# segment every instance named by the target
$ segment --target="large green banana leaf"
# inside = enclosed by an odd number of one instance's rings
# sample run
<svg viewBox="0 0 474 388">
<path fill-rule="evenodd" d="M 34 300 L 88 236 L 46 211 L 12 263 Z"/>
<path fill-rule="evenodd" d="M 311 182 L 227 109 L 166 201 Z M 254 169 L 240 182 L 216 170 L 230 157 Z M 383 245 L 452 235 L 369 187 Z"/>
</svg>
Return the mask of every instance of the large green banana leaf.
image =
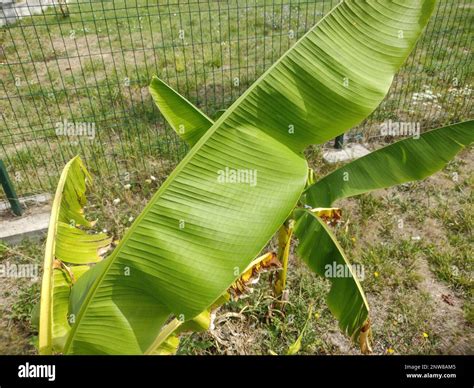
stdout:
<svg viewBox="0 0 474 388">
<path fill-rule="evenodd" d="M 312 207 L 324 207 L 331 206 L 334 201 L 374 190 L 388 187 L 406 182 L 422 179 L 440 170 L 461 150 L 474 141 L 474 120 L 435 129 L 422 134 L 418 139 L 413 138 L 402 140 L 380 149 L 354 161 L 336 170 L 308 188 L 305 193 L 305 202 Z"/>
<path fill-rule="evenodd" d="M 52 207 L 46 244 L 42 285 L 39 324 L 39 353 L 44 354 L 50 354 L 54 351 L 61 353 L 70 330 L 68 315 L 69 296 L 73 283 L 83 275 L 89 268 L 86 264 L 97 262 L 100 258 L 100 253 L 108 247 L 111 241 L 105 234 L 87 234 L 85 230 L 93 225 L 84 216 L 83 207 L 86 202 L 86 185 L 91 179 L 80 158 L 76 157 L 67 163 L 61 175 Z M 78 265 L 68 268 L 63 263 L 72 263 Z M 80 230 L 77 226 L 81 226 Z"/>
<path fill-rule="evenodd" d="M 369 307 L 357 277 L 337 240 L 328 227 L 320 218 L 308 210 L 298 209 L 295 212 L 296 223 L 294 232 L 299 240 L 297 255 L 315 272 L 331 281 L 332 285 L 327 300 L 329 309 L 338 320 L 342 331 L 352 337 L 357 337 L 368 317 Z M 331 269 L 339 267 L 343 269 L 342 273 L 349 276 L 338 276 L 334 273 L 327 274 L 327 266 Z"/>
<path fill-rule="evenodd" d="M 162 326 L 173 316 L 189 320 L 201 313 L 219 297 L 257 255 L 292 211 L 305 186 L 308 165 L 301 154 L 307 145 L 326 141 L 356 124 L 374 110 L 388 90 L 394 74 L 410 52 L 433 10 L 434 1 L 391 1 L 341 2 L 228 109 L 197 142 L 189 153 L 161 187 L 131 227 L 109 258 L 97 265 L 89 279 L 82 277 L 74 287 L 85 281 L 89 286 L 71 296 L 71 304 L 80 307 L 65 348 L 66 353 L 82 354 L 86 353 L 141 354 L 154 347 Z M 253 185 L 220 181 L 217 176 L 230 169 L 255 172 L 258 183 Z"/>
</svg>

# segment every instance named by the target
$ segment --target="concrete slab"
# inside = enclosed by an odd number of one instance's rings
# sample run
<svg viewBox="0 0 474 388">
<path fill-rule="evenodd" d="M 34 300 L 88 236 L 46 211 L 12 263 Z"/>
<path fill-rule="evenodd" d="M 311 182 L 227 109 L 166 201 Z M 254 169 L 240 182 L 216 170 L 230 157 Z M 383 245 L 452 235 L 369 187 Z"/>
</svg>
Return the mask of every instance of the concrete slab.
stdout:
<svg viewBox="0 0 474 388">
<path fill-rule="evenodd" d="M 7 217 L 1 220 L 0 221 L 0 240 L 8 244 L 12 245 L 20 243 L 24 239 L 38 239 L 45 235 L 47 231 L 50 215 L 50 205 L 46 205 L 41 207 L 28 209 L 22 217 Z"/>
<path fill-rule="evenodd" d="M 16 2 L 15 0 L 0 0 L 0 26 L 11 23 L 14 23 L 21 18 L 40 14 L 44 11 L 50 6 L 53 6 L 60 3 L 58 0 L 24 0 L 20 2 Z"/>
<path fill-rule="evenodd" d="M 19 198 L 20 203 L 24 209 L 33 206 L 40 206 L 51 202 L 52 198 L 51 194 L 47 193 L 32 195 Z M 4 212 L 9 211 L 10 207 L 11 207 L 8 201 L 0 201 L 0 213 Z"/>
<path fill-rule="evenodd" d="M 348 144 L 342 149 L 334 149 L 326 150 L 323 154 L 323 158 L 325 162 L 331 164 L 349 161 L 352 160 L 357 159 L 370 153 L 370 151 L 361 144 Z"/>
</svg>

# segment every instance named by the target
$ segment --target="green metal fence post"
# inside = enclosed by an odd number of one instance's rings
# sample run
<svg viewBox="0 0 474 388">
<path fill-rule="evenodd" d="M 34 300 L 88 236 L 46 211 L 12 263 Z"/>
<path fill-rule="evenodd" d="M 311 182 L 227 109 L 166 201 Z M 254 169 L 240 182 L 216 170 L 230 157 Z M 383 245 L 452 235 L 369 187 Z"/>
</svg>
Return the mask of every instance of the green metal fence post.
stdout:
<svg viewBox="0 0 474 388">
<path fill-rule="evenodd" d="M 9 177 L 4 164 L 2 160 L 0 160 L 0 182 L 2 185 L 8 199 L 10 203 L 13 213 L 18 216 L 22 216 L 22 209 L 16 193 L 12 183 Z"/>
</svg>

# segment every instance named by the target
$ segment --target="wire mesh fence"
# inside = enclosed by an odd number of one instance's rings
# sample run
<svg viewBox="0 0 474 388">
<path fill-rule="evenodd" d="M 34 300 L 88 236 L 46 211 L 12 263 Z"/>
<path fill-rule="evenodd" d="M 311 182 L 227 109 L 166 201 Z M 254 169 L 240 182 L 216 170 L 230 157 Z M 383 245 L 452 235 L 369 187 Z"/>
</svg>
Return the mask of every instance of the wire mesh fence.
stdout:
<svg viewBox="0 0 474 388">
<path fill-rule="evenodd" d="M 53 190 L 63 165 L 72 156 L 79 154 L 85 159 L 89 168 L 103 184 L 126 184 L 149 175 L 163 180 L 186 152 L 186 147 L 166 125 L 150 98 L 147 87 L 152 76 L 156 74 L 211 116 L 228 107 L 260 75 L 338 2 L 329 0 L 311 1 L 247 0 L 220 1 L 80 0 L 70 2 L 50 0 L 2 0 L 0 11 L 0 63 L 1 85 L 0 106 L 1 114 L 0 145 L 1 155 L 20 195 Z M 472 27 L 474 7 L 471 0 L 441 0 L 429 25 L 414 51 L 396 77 L 388 96 L 370 118 L 349 133 L 350 139 L 363 141 L 381 135 L 380 126 L 388 121 L 416 123 L 424 130 L 446 123 L 459 121 L 472 116 Z"/>
</svg>

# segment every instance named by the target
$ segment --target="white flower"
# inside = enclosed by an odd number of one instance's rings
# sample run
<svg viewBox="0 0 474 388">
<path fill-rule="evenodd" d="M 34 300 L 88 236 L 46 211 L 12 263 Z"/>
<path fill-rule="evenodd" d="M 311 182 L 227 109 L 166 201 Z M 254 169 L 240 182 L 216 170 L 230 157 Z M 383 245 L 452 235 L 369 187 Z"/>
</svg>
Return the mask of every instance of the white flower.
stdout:
<svg viewBox="0 0 474 388">
<path fill-rule="evenodd" d="M 113 200 L 113 204 L 116 205 L 117 205 L 121 202 L 119 198 L 117 198 Z"/>
<path fill-rule="evenodd" d="M 125 186 L 124 184 L 124 189 L 128 190 L 129 189 L 131 188 L 131 184 L 126 184 Z"/>
</svg>

